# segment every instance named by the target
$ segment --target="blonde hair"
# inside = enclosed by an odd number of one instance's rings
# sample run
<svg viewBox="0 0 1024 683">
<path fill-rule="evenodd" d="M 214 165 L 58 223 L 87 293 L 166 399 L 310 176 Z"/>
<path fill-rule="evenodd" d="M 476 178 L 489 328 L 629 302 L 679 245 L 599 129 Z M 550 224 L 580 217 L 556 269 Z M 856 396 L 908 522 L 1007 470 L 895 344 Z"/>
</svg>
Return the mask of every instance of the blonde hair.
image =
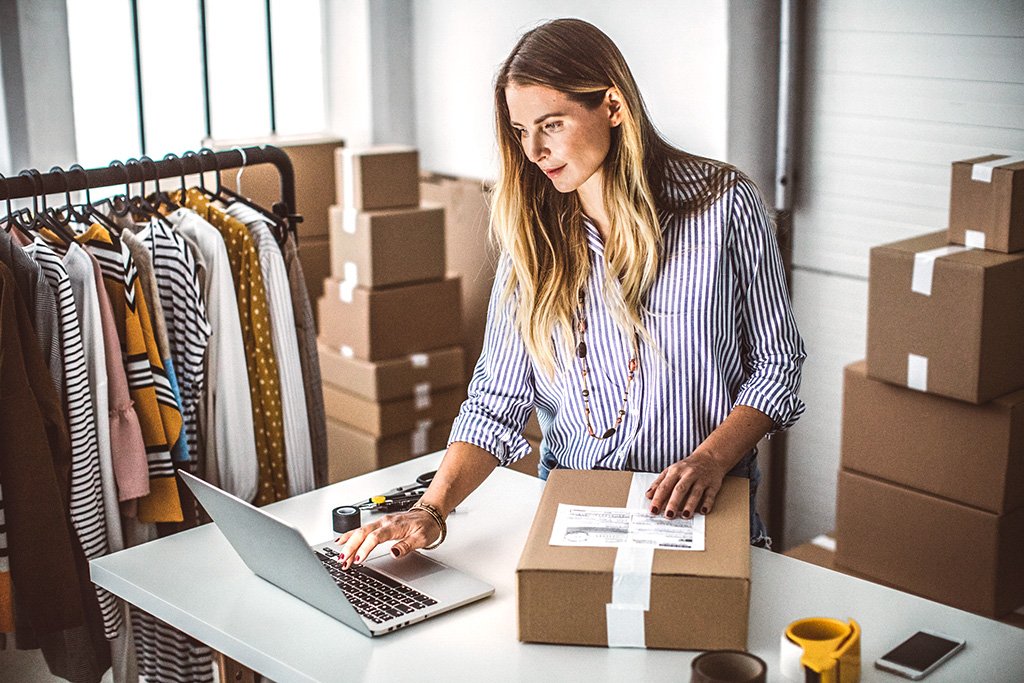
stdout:
<svg viewBox="0 0 1024 683">
<path fill-rule="evenodd" d="M 654 345 L 643 321 L 646 294 L 656 280 L 663 250 L 660 212 L 692 216 L 708 208 L 735 180 L 729 166 L 680 151 L 666 142 L 654 128 L 628 65 L 611 39 L 591 24 L 577 19 L 558 19 L 525 32 L 499 69 L 494 89 L 496 128 L 500 160 L 499 178 L 492 191 L 491 237 L 511 261 L 510 275 L 503 289 L 503 302 L 515 299 L 515 324 L 532 359 L 552 378 L 558 370 L 558 354 L 566 362 L 572 357 L 573 323 L 579 292 L 584 289 L 590 273 L 588 251 L 581 204 L 576 192 L 560 194 L 536 165 L 527 159 L 511 122 L 504 91 L 508 85 L 550 87 L 591 109 L 601 105 L 609 88 L 616 88 L 621 98 L 622 123 L 611 129 L 611 145 L 603 165 L 603 197 L 610 224 L 604 250 L 603 296 L 618 327 L 631 340 L 635 329 L 645 342 Z M 552 342 L 557 330 L 561 343 L 559 348 Z"/>
</svg>

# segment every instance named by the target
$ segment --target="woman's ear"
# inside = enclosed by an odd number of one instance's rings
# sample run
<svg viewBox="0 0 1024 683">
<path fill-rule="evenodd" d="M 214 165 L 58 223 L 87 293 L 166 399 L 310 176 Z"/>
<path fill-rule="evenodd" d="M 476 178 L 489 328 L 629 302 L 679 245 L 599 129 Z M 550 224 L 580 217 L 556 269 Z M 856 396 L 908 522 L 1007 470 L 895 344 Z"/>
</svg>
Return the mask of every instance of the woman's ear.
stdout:
<svg viewBox="0 0 1024 683">
<path fill-rule="evenodd" d="M 608 108 L 609 116 L 611 127 L 616 127 L 621 124 L 623 116 L 623 104 L 620 91 L 616 87 L 611 87 L 606 91 L 605 100 L 605 104 Z"/>
</svg>

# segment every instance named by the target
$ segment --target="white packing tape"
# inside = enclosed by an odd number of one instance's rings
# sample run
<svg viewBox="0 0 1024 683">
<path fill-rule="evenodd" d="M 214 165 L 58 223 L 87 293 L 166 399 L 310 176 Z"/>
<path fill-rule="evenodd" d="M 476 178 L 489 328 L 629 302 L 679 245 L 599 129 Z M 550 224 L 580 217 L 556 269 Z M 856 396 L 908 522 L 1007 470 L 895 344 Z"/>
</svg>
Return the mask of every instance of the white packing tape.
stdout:
<svg viewBox="0 0 1024 683">
<path fill-rule="evenodd" d="M 423 410 L 429 408 L 431 405 L 431 399 L 430 390 L 431 386 L 429 382 L 419 382 L 414 387 L 414 406 L 415 410 Z"/>
<path fill-rule="evenodd" d="M 836 542 L 834 538 L 825 534 L 821 534 L 813 538 L 810 542 L 814 545 L 833 552 L 836 552 Z"/>
<path fill-rule="evenodd" d="M 934 264 L 938 258 L 965 251 L 970 247 L 951 245 L 916 253 L 914 257 L 911 288 L 913 291 L 927 296 L 931 296 Z"/>
<path fill-rule="evenodd" d="M 432 424 L 432 420 L 418 420 L 416 429 L 411 433 L 411 439 L 410 448 L 412 455 L 419 456 L 427 453 L 429 446 L 429 434 Z"/>
<path fill-rule="evenodd" d="M 616 554 L 612 580 L 612 602 L 606 605 L 607 642 L 609 647 L 646 647 L 644 615 L 650 608 L 650 584 L 654 553 L 654 547 L 631 544 L 618 547 Z M 634 473 L 631 478 L 626 508 L 647 510 L 646 492 L 656 477 L 656 473 Z"/>
<path fill-rule="evenodd" d="M 783 677 L 792 681 L 803 682 L 805 679 L 805 675 L 801 660 L 803 653 L 803 648 L 795 643 L 789 640 L 784 632 L 780 638 L 780 655 L 779 662 L 780 672 Z"/>
<path fill-rule="evenodd" d="M 341 355 L 345 358 L 354 358 L 354 351 L 351 346 L 347 345 L 342 345 L 339 350 Z"/>
<path fill-rule="evenodd" d="M 352 303 L 354 290 L 357 285 L 358 277 L 357 263 L 346 261 L 343 265 L 343 270 L 344 278 L 339 284 L 339 297 L 342 302 L 347 303 Z"/>
<path fill-rule="evenodd" d="M 924 392 L 927 391 L 928 361 L 927 357 L 911 353 L 908 353 L 907 368 L 907 387 L 913 389 Z"/>
<path fill-rule="evenodd" d="M 342 227 L 343 231 L 349 234 L 356 234 L 358 223 L 359 210 L 351 207 L 344 207 L 342 210 Z"/>
<path fill-rule="evenodd" d="M 1024 162 L 1024 155 L 1019 155 L 1015 156 L 1006 156 L 1002 158 L 984 162 L 976 163 L 972 165 L 972 173 L 971 180 L 976 181 L 990 183 L 991 181 L 994 168 Z"/>
<path fill-rule="evenodd" d="M 423 352 L 409 355 L 409 360 L 414 368 L 425 368 L 429 366 L 429 356 Z"/>
<path fill-rule="evenodd" d="M 985 250 L 986 238 L 984 231 L 966 230 L 964 242 L 968 248 L 980 249 Z"/>
</svg>

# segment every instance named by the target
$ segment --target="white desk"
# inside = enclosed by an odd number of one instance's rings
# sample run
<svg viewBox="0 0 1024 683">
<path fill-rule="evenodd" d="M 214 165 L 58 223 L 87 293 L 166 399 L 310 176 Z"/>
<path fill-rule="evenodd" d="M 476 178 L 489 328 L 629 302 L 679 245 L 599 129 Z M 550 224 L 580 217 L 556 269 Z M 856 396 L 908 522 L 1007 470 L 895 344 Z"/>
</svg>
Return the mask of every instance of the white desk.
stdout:
<svg viewBox="0 0 1024 683">
<path fill-rule="evenodd" d="M 450 517 L 448 539 L 434 555 L 494 584 L 495 596 L 381 638 L 369 639 L 251 574 L 212 524 L 91 561 L 93 581 L 248 667 L 276 681 L 527 681 L 608 681 L 687 680 L 693 652 L 558 646 L 518 643 L 514 570 L 544 484 L 538 479 L 500 468 Z M 968 648 L 927 679 L 931 683 L 943 681 L 1024 682 L 1024 630 L 1020 629 L 763 550 L 753 548 L 749 648 L 768 662 L 770 680 L 780 680 L 777 653 L 779 635 L 788 623 L 803 616 L 854 617 L 863 626 L 863 681 L 906 681 L 873 669 L 873 660 L 918 628 L 929 627 L 965 637 Z M 437 453 L 268 506 L 269 511 L 298 525 L 312 544 L 331 537 L 330 510 L 413 480 L 419 474 L 436 468 L 442 454 Z"/>
</svg>

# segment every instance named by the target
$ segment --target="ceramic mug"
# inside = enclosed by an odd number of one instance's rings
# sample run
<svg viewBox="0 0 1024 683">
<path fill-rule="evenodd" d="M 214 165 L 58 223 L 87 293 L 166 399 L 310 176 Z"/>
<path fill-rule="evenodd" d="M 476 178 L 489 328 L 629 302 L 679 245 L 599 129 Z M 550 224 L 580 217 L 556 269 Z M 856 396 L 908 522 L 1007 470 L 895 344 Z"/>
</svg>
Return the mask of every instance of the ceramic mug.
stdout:
<svg viewBox="0 0 1024 683">
<path fill-rule="evenodd" d="M 767 679 L 767 667 L 764 661 L 755 655 L 740 650 L 719 650 L 708 651 L 696 657 L 691 663 L 691 683 L 765 683 Z"/>
</svg>

